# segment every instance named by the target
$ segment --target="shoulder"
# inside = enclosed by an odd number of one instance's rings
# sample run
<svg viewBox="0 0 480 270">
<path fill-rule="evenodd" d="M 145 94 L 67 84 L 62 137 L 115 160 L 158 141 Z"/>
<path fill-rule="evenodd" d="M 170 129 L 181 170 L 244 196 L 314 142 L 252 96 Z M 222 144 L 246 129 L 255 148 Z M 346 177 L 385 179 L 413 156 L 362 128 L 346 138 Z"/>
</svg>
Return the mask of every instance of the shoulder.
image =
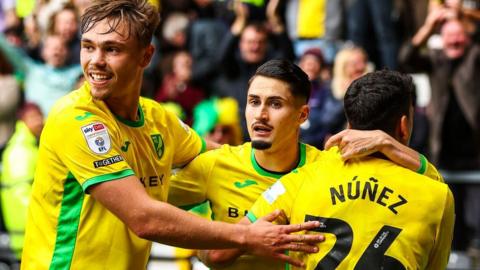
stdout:
<svg viewBox="0 0 480 270">
<path fill-rule="evenodd" d="M 400 185 L 412 190 L 415 190 L 419 192 L 419 194 L 426 193 L 430 194 L 433 196 L 446 196 L 448 189 L 448 185 L 431 177 L 417 173 L 394 163 L 388 160 L 374 158 L 371 160 L 375 163 L 369 163 L 370 168 L 381 174 L 390 176 L 392 177 L 388 177 Z"/>
<path fill-rule="evenodd" d="M 112 115 L 104 103 L 100 101 L 94 101 L 90 94 L 89 89 L 85 84 L 79 89 L 75 90 L 58 100 L 52 108 L 48 116 L 43 133 L 50 133 L 50 135 L 62 133 L 67 133 L 71 131 L 80 130 L 85 134 L 85 128 L 101 128 L 93 125 L 100 123 L 110 128 L 113 128 L 115 121 Z M 69 134 L 73 136 L 75 134 Z"/>
<path fill-rule="evenodd" d="M 141 109 L 142 113 L 144 114 L 144 118 L 146 122 L 151 122 L 152 126 L 164 126 L 166 129 L 171 130 L 173 124 L 175 127 L 180 126 L 187 130 L 188 126 L 181 121 L 181 119 L 176 115 L 174 113 L 167 110 L 159 103 L 154 100 L 150 99 L 151 98 L 140 97 L 139 102 Z"/>
<path fill-rule="evenodd" d="M 341 160 L 341 156 L 338 147 L 333 147 L 327 150 L 320 150 L 317 148 L 313 146 L 306 144 L 305 143 L 306 149 L 307 159 L 307 163 L 319 162 L 320 161 L 326 162 L 330 161 L 337 162 L 343 161 Z"/>
<path fill-rule="evenodd" d="M 201 154 L 200 156 L 210 157 L 211 158 L 215 158 L 219 157 L 226 158 L 234 156 L 239 156 L 247 149 L 244 149 L 249 147 L 245 145 L 245 144 L 237 146 L 232 146 L 227 144 L 223 144 L 219 148 L 211 150 Z"/>
</svg>

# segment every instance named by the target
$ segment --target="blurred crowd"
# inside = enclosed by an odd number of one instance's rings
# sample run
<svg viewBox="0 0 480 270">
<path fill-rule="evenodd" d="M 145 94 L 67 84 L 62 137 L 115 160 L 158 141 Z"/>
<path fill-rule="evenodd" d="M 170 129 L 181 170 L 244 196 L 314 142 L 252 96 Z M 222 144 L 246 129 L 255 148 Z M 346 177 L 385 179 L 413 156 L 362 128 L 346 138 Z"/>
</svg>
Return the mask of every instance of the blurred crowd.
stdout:
<svg viewBox="0 0 480 270">
<path fill-rule="evenodd" d="M 222 0 L 150 0 L 160 11 L 162 21 L 153 39 L 157 53 L 144 75 L 142 95 L 162 103 L 202 135 L 218 142 L 237 145 L 248 139 L 244 118 L 244 111 L 249 80 L 258 66 L 270 59 L 283 58 L 295 61 L 308 75 L 312 83 L 312 93 L 309 101 L 311 117 L 302 125 L 301 140 L 322 149 L 327 138 L 346 127 L 342 98 L 349 84 L 358 77 L 376 69 L 391 69 L 411 73 L 422 73 L 428 76 L 431 89 L 429 103 L 416 107 L 414 131 L 411 146 L 428 157 L 439 169 L 451 171 L 480 171 L 480 11 L 480 0 Z M 2 230 L 9 232 L 11 249 L 18 255 L 21 251 L 25 214 L 35 166 L 38 141 L 44 120 L 55 100 L 83 84 L 80 56 L 81 16 L 92 0 L 0 0 L 0 118 L 1 189 Z M 470 251 L 473 256 L 480 256 L 480 178 L 478 184 L 450 184 L 456 198 L 456 229 L 453 249 Z"/>
</svg>

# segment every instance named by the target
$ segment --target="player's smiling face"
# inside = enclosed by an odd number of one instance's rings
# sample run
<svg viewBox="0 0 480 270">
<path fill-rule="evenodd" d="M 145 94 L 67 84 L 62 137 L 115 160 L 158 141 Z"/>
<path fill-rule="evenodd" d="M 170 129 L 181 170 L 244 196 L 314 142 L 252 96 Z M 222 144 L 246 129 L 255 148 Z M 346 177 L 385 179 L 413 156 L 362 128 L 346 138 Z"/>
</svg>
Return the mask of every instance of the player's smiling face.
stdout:
<svg viewBox="0 0 480 270">
<path fill-rule="evenodd" d="M 304 106 L 296 106 L 295 102 L 295 98 L 292 94 L 287 83 L 277 79 L 260 76 L 256 76 L 251 83 L 248 92 L 246 110 L 245 114 L 249 134 L 254 148 L 261 149 L 290 147 L 298 141 L 299 124 L 304 121 L 300 119 L 301 110 Z"/>
<path fill-rule="evenodd" d="M 112 22 L 105 19 L 98 23 L 87 32 L 82 35 L 81 47 L 81 63 L 85 77 L 91 87 L 91 94 L 95 99 L 104 100 L 114 95 L 118 98 L 128 96 L 131 91 L 135 91 L 135 85 L 143 71 L 144 58 L 142 56 L 146 49 L 142 49 L 134 34 L 128 32 L 128 27 L 121 21 L 115 31 L 110 31 Z"/>
</svg>

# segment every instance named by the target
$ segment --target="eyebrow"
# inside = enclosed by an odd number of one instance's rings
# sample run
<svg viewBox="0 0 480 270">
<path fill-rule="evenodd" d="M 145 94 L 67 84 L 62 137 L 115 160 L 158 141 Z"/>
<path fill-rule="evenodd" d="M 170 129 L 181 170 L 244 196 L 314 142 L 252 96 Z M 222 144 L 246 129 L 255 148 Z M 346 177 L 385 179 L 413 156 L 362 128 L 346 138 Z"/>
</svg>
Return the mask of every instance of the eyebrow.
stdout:
<svg viewBox="0 0 480 270">
<path fill-rule="evenodd" d="M 267 100 L 281 100 L 286 101 L 287 99 L 283 97 L 279 96 L 271 96 L 267 97 Z M 260 96 L 252 94 L 248 94 L 248 97 L 253 98 L 260 98 Z"/>
<path fill-rule="evenodd" d="M 96 44 L 102 47 L 105 46 L 113 45 L 118 46 L 124 46 L 124 43 L 122 42 L 108 40 L 103 42 L 97 43 L 96 43 L 91 40 L 86 38 L 82 38 L 81 41 L 83 43 L 91 43 Z"/>
</svg>

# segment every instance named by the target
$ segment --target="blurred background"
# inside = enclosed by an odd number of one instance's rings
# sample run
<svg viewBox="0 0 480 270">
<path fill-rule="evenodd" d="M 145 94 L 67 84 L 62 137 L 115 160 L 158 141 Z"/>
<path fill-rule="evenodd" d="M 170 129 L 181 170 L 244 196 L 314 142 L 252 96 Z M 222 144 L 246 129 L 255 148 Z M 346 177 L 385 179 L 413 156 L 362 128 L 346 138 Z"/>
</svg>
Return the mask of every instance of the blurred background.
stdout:
<svg viewBox="0 0 480 270">
<path fill-rule="evenodd" d="M 311 114 L 307 122 L 302 125 L 301 140 L 322 149 L 329 136 L 345 128 L 342 98 L 349 84 L 355 79 L 370 71 L 381 69 L 397 70 L 412 74 L 417 90 L 414 131 L 411 146 L 423 154 L 441 170 L 456 199 L 456 224 L 449 269 L 480 269 L 480 79 L 480 49 L 479 44 L 480 0 L 182 0 L 151 0 L 163 18 L 154 38 L 156 53 L 144 76 L 142 95 L 160 102 L 203 136 L 218 142 L 236 145 L 248 140 L 244 118 L 248 80 L 259 66 L 269 59 L 286 58 L 296 62 L 308 75 L 312 83 Z M 79 60 L 80 46 L 80 16 L 90 4 L 90 0 L 0 0 L 0 269 L 18 269 L 29 196 L 35 168 L 39 138 L 44 122 L 54 101 L 84 83 Z M 196 259 L 193 252 L 155 244 L 148 269 L 205 269 Z"/>
</svg>

